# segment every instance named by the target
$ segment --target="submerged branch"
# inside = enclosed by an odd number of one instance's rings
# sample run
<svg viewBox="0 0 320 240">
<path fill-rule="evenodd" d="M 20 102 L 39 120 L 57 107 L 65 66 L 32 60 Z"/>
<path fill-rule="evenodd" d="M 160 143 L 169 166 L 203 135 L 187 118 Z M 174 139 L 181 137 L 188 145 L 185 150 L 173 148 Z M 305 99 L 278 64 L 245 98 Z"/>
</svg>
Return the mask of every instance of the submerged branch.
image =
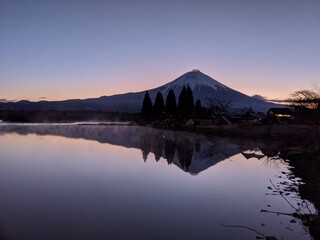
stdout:
<svg viewBox="0 0 320 240">
<path fill-rule="evenodd" d="M 274 211 L 264 210 L 266 209 L 261 209 L 261 212 L 272 213 L 279 215 L 282 215 L 294 217 L 300 219 L 301 219 L 299 214 L 295 213 L 286 213 Z"/>
<path fill-rule="evenodd" d="M 299 209 L 294 206 L 283 194 L 274 184 L 270 178 L 270 182 L 274 188 L 287 203 L 294 209 L 299 216 L 303 216 L 302 215 Z"/>
<path fill-rule="evenodd" d="M 219 224 L 224 227 L 237 228 L 244 228 L 254 232 L 264 237 L 266 237 L 265 235 L 252 228 L 246 226 L 240 225 L 227 225 L 220 223 Z"/>
<path fill-rule="evenodd" d="M 312 214 L 312 212 L 310 208 L 309 209 L 309 205 L 305 200 L 304 198 L 302 202 L 303 203 L 304 203 L 310 214 L 311 216 Z"/>
</svg>

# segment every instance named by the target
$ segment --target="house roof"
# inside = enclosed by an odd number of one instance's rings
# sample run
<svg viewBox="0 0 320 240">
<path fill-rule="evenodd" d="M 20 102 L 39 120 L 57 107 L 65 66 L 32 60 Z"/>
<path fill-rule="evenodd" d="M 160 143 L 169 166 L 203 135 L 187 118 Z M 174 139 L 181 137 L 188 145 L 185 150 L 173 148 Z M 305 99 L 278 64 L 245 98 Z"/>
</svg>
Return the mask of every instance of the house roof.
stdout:
<svg viewBox="0 0 320 240">
<path fill-rule="evenodd" d="M 270 108 L 268 112 L 268 113 L 272 112 L 274 114 L 278 114 L 291 115 L 293 114 L 292 110 L 288 108 Z"/>
</svg>

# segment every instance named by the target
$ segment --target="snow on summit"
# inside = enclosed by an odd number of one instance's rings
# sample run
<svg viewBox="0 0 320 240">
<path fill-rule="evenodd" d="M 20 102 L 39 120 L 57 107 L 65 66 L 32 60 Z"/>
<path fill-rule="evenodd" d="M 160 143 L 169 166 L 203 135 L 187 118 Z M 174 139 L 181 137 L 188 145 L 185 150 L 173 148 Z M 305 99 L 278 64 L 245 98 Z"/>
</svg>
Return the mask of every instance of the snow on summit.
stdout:
<svg viewBox="0 0 320 240">
<path fill-rule="evenodd" d="M 226 86 L 222 84 L 210 77 L 204 74 L 199 70 L 195 69 L 191 71 L 184 74 L 175 80 L 163 86 L 166 88 L 162 92 L 167 92 L 168 90 L 178 88 L 189 85 L 193 91 L 196 87 L 203 86 L 209 87 L 215 90 L 217 90 L 218 87 L 223 88 L 227 88 Z"/>
</svg>

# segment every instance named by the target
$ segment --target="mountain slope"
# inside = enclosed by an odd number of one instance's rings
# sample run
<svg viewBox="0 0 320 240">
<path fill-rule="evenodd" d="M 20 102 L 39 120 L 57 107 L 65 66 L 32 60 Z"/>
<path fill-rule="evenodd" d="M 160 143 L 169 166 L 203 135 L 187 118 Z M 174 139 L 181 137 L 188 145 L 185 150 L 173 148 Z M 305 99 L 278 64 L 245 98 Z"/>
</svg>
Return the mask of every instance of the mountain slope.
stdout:
<svg viewBox="0 0 320 240">
<path fill-rule="evenodd" d="M 208 99 L 215 99 L 219 101 L 227 101 L 232 103 L 232 108 L 235 109 L 251 108 L 256 111 L 266 112 L 269 108 L 278 106 L 277 105 L 256 99 L 248 96 L 242 93 L 232 89 L 226 86 L 197 70 L 193 70 L 184 74 L 173 81 L 157 88 L 148 90 L 151 98 L 153 102 L 158 91 L 162 93 L 165 99 L 170 89 L 174 90 L 177 100 L 183 86 L 189 86 L 193 91 L 195 101 L 199 99 L 201 100 L 203 106 L 208 106 Z M 103 96 L 99 98 L 95 98 L 80 100 L 79 99 L 60 101 L 42 101 L 38 102 L 22 101 L 14 103 L 0 103 L 0 109 L 35 110 L 95 110 L 111 111 L 130 112 L 139 112 L 140 110 L 144 95 L 146 91 L 140 91 L 142 92 L 120 94 L 109 96 Z"/>
<path fill-rule="evenodd" d="M 163 95 L 166 95 L 170 89 L 174 90 L 177 97 L 181 90 L 184 85 L 186 86 L 189 85 L 193 92 L 194 100 L 200 99 L 203 106 L 208 106 L 208 99 L 213 99 L 226 102 L 231 102 L 233 109 L 251 108 L 255 111 L 267 112 L 270 107 L 276 107 L 276 105 L 250 97 L 242 93 L 232 89 L 224 85 L 212 78 L 204 74 L 198 70 L 194 70 L 181 76 L 175 80 L 161 87 Z"/>
</svg>

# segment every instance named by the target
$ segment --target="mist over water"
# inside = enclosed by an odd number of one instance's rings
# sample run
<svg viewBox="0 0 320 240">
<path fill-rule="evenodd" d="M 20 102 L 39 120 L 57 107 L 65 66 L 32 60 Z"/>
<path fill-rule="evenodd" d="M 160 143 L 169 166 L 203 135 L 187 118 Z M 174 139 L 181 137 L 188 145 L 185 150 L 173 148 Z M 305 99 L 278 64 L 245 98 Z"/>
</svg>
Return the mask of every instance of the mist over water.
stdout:
<svg viewBox="0 0 320 240">
<path fill-rule="evenodd" d="M 260 234 L 244 228 L 229 228 L 221 225 L 240 225 L 249 227 L 267 236 L 275 236 L 279 239 L 311 239 L 300 221 L 291 222 L 294 217 L 261 212 L 261 209 L 286 213 L 293 213 L 293 209 L 270 187 L 270 180 L 282 189 L 280 182 L 298 182 L 297 179 L 289 179 L 290 167 L 285 161 L 277 156 L 280 145 L 272 142 L 238 142 L 233 139 L 210 138 L 202 135 L 131 126 L 80 126 L 76 125 L 62 126 L 10 126 L 0 126 L 0 211 L 0 239 L 240 239 L 255 239 Z M 301 202 L 299 195 L 293 191 L 286 197 L 295 205 Z"/>
</svg>

